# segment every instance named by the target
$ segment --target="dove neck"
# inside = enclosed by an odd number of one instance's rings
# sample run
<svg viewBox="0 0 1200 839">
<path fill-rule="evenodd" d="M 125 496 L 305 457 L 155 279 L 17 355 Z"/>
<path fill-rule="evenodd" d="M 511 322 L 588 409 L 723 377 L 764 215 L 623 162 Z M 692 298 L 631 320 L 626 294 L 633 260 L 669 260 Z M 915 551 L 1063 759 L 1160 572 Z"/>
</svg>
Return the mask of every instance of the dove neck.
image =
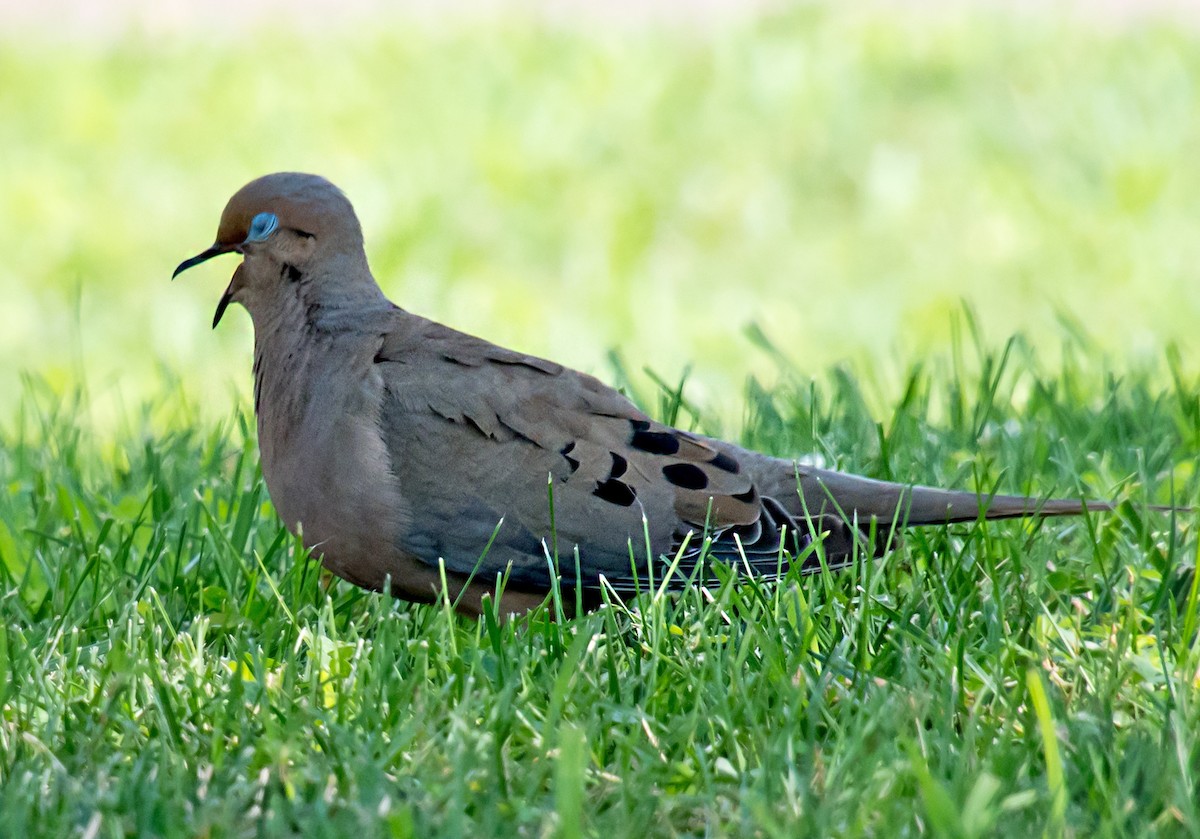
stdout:
<svg viewBox="0 0 1200 839">
<path fill-rule="evenodd" d="M 264 470 L 277 468 L 281 451 L 286 451 L 294 434 L 303 429 L 314 435 L 330 417 L 329 407 L 344 404 L 335 393 L 362 380 L 362 365 L 368 364 L 378 340 L 379 329 L 395 309 L 369 275 L 365 272 L 352 280 L 343 275 L 332 281 L 320 277 L 304 278 L 280 289 L 269 305 L 250 307 L 254 326 L 254 399 L 258 418 Z"/>
<path fill-rule="evenodd" d="M 294 340 L 309 337 L 332 338 L 342 334 L 358 334 L 376 313 L 390 310 L 392 305 L 379 288 L 363 259 L 352 264 L 330 264 L 306 273 L 285 267 L 284 272 L 291 280 L 270 286 L 267 293 L 271 299 L 256 300 L 257 305 L 248 305 L 254 325 L 256 344 L 291 344 Z"/>
</svg>

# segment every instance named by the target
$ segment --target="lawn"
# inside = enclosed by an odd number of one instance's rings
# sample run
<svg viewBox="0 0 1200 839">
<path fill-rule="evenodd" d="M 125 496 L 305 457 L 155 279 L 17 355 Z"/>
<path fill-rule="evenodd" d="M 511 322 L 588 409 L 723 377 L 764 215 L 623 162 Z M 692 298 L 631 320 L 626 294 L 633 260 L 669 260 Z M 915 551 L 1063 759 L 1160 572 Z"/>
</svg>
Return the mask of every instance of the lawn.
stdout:
<svg viewBox="0 0 1200 839">
<path fill-rule="evenodd" d="M 0 40 L 0 576 L 0 836 L 397 836 L 1200 835 L 1200 611 L 1195 514 L 1148 512 L 1147 506 L 1200 500 L 1200 367 L 1195 360 L 1200 268 L 1194 197 L 1200 193 L 1200 32 L 1165 20 L 1118 23 L 1036 15 L 807 7 L 701 25 L 548 21 L 529 16 L 387 20 L 374 27 L 271 27 L 89 40 L 7 31 Z M 554 622 L 555 602 L 524 620 L 474 622 L 330 581 L 277 523 L 259 473 L 249 398 L 250 326 L 239 311 L 210 333 L 211 312 L 234 264 L 224 259 L 168 283 L 172 266 L 210 243 L 224 199 L 252 176 L 286 167 L 321 172 L 342 185 L 360 210 L 376 275 L 401 305 L 500 342 L 580 366 L 624 387 L 655 415 L 778 454 L 811 454 L 829 465 L 896 480 L 1116 500 L 1117 512 L 1056 521 L 977 524 L 910 532 L 900 551 L 840 574 L 758 583 L 727 570 L 707 587 Z"/>
</svg>

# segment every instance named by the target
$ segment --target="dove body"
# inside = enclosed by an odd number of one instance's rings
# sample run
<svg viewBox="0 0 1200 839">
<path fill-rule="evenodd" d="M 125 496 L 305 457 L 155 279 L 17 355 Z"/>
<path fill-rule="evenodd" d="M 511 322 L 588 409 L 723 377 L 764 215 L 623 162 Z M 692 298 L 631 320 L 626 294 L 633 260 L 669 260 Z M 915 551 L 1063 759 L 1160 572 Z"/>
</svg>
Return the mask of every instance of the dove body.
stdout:
<svg viewBox="0 0 1200 839">
<path fill-rule="evenodd" d="M 514 352 L 404 311 L 387 300 L 370 273 L 358 219 L 342 192 L 319 176 L 281 172 L 255 180 L 238 191 L 224 208 L 214 246 L 181 264 L 175 274 L 212 257 L 235 252 L 244 258 L 217 306 L 214 327 L 232 301 L 245 306 L 253 320 L 255 408 L 264 479 L 277 512 L 331 571 L 353 583 L 416 601 L 433 601 L 445 580 L 461 611 L 478 615 L 484 597 L 504 577 L 503 612 L 522 611 L 539 603 L 552 584 L 547 556 L 557 557 L 563 588 L 580 589 L 585 603 L 595 604 L 602 577 L 617 594 L 634 593 L 650 579 L 661 580 L 669 558 L 679 555 L 683 578 L 707 559 L 728 560 L 763 576 L 779 574 L 781 545 L 807 572 L 848 563 L 860 548 L 877 555 L 896 543 L 895 530 L 901 526 L 1017 516 L 1073 514 L 1108 504 L 969 493 L 892 483 L 807 467 L 656 423 L 618 392 L 594 378 L 549 361 Z"/>
</svg>

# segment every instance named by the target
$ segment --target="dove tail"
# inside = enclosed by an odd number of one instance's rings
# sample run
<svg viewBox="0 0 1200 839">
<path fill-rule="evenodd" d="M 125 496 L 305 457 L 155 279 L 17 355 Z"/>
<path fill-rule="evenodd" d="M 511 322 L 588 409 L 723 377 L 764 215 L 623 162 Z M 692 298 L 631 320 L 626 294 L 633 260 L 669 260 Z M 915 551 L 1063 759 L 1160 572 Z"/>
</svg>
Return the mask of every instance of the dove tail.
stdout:
<svg viewBox="0 0 1200 839">
<path fill-rule="evenodd" d="M 1115 507 L 1111 503 L 1070 499 L 1046 499 L 1008 495 L 987 495 L 922 486 L 910 486 L 826 470 L 801 468 L 799 476 L 805 504 L 810 512 L 839 512 L 847 518 L 866 522 L 873 516 L 882 523 L 895 521 L 899 526 L 928 525 L 975 521 L 980 518 L 993 519 L 1078 515 L 1088 511 L 1111 511 Z"/>
</svg>

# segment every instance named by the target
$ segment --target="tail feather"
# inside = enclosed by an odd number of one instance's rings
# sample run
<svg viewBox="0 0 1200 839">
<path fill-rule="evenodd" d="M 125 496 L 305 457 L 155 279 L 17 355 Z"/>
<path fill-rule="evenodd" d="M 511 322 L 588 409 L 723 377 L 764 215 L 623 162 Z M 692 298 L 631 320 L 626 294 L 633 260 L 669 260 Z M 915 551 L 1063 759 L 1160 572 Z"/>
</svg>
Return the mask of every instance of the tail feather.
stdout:
<svg viewBox="0 0 1200 839">
<path fill-rule="evenodd" d="M 848 519 L 864 522 L 874 517 L 882 523 L 896 522 L 900 526 L 947 524 L 974 521 L 980 518 L 993 519 L 1078 515 L 1088 511 L 1104 512 L 1115 509 L 1112 503 L 1071 499 L 1047 499 L 1009 495 L 988 495 L 916 485 L 899 484 L 828 470 L 803 467 L 799 471 L 799 481 L 805 507 L 810 514 L 838 511 Z"/>
<path fill-rule="evenodd" d="M 1087 512 L 1112 512 L 1117 504 L 1101 501 L 981 493 L 883 481 L 852 474 L 805 466 L 712 440 L 712 444 L 736 457 L 752 476 L 762 496 L 772 498 L 792 520 L 790 531 L 798 535 L 822 533 L 829 568 L 849 562 L 864 539 L 874 533 L 873 552 L 879 556 L 901 543 L 900 531 L 907 527 L 1019 518 L 1081 515 Z M 1149 505 L 1144 509 L 1161 512 L 1194 513 L 1194 508 L 1181 505 Z M 818 564 L 810 559 L 802 571 L 817 571 Z"/>
</svg>

